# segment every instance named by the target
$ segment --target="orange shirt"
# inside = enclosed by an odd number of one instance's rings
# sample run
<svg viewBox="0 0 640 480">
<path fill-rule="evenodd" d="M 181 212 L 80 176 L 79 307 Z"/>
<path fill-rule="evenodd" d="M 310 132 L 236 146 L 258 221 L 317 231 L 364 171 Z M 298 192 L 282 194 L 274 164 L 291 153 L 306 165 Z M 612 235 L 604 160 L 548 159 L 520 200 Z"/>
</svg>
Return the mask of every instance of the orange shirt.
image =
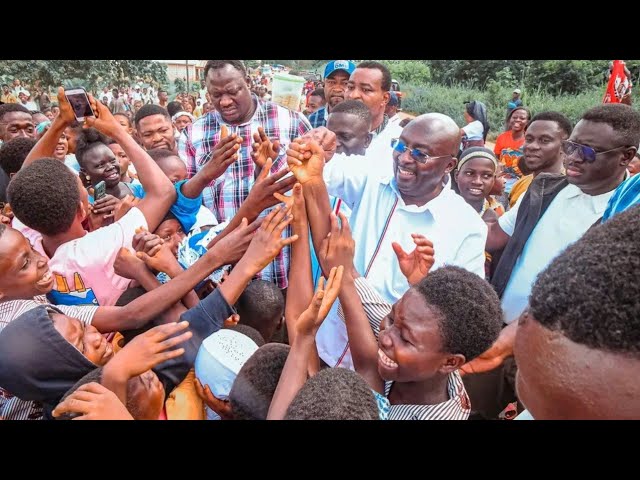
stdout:
<svg viewBox="0 0 640 480">
<path fill-rule="evenodd" d="M 514 140 L 513 135 L 511 130 L 508 130 L 497 137 L 495 145 L 494 152 L 499 161 L 508 169 L 511 169 L 520 178 L 522 174 L 518 167 L 518 160 L 523 154 L 524 135 L 520 140 Z"/>
</svg>

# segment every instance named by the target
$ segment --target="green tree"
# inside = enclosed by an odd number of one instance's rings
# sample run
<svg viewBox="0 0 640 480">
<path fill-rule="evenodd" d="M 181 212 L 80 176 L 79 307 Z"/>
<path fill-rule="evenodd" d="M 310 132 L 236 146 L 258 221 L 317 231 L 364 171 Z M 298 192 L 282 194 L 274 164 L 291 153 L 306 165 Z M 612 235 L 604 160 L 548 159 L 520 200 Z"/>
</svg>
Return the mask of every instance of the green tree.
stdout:
<svg viewBox="0 0 640 480">
<path fill-rule="evenodd" d="M 177 78 L 174 80 L 175 92 L 175 93 L 179 93 L 185 91 L 186 89 L 185 83 L 181 78 Z"/>
<path fill-rule="evenodd" d="M 46 88 L 62 85 L 66 87 L 78 85 L 70 83 L 74 79 L 82 79 L 85 87 L 94 90 L 107 84 L 124 85 L 139 81 L 161 85 L 167 82 L 166 66 L 157 62 L 145 60 L 7 60 L 1 60 L 0 65 L 0 78 L 7 82 L 14 78 L 18 78 L 30 84 L 40 81 L 40 85 Z"/>
</svg>

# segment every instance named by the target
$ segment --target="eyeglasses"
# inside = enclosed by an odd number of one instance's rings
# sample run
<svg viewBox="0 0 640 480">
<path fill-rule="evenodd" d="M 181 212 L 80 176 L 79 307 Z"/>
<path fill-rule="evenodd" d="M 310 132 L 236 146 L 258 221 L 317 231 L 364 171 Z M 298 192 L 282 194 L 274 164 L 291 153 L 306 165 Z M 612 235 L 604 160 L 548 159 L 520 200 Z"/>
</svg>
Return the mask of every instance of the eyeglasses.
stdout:
<svg viewBox="0 0 640 480">
<path fill-rule="evenodd" d="M 434 160 L 440 158 L 448 158 L 453 156 L 451 155 L 435 156 L 431 156 L 424 152 L 416 148 L 410 150 L 405 143 L 400 140 L 396 138 L 391 140 L 391 145 L 393 149 L 401 154 L 409 150 L 410 155 L 412 159 L 419 163 L 424 164 L 431 160 Z"/>
<path fill-rule="evenodd" d="M 627 146 L 619 146 L 612 149 L 607 150 L 603 151 L 597 151 L 591 147 L 566 140 L 561 142 L 561 146 L 563 153 L 568 156 L 572 155 L 577 151 L 580 159 L 588 163 L 592 163 L 596 161 L 596 156 L 602 154 L 611 152 L 623 148 L 627 148 Z"/>
</svg>

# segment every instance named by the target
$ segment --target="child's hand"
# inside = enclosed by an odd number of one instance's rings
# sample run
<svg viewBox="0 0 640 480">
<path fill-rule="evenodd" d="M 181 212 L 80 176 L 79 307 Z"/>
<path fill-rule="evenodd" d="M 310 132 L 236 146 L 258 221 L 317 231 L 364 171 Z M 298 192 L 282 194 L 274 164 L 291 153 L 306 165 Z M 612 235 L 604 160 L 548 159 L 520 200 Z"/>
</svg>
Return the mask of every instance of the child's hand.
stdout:
<svg viewBox="0 0 640 480">
<path fill-rule="evenodd" d="M 294 174 L 297 180 L 303 185 L 307 182 L 313 180 L 322 180 L 323 170 L 325 161 L 324 152 L 320 146 L 313 140 L 305 144 L 299 139 L 295 139 L 289 146 L 287 150 L 287 161 L 290 169 Z"/>
<path fill-rule="evenodd" d="M 352 236 L 348 221 L 342 212 L 339 212 L 341 227 L 338 223 L 338 219 L 333 212 L 330 217 L 331 225 L 331 231 L 322 242 L 318 258 L 320 264 L 325 275 L 334 267 L 341 265 L 345 266 L 348 272 L 353 272 L 353 261 L 355 250 L 355 243 Z"/>
<path fill-rule="evenodd" d="M 258 219 L 251 224 L 243 217 L 241 224 L 235 229 L 211 247 L 211 251 L 219 255 L 223 259 L 222 264 L 235 264 L 243 257 L 253 238 L 254 233 L 262 223 L 262 219 Z"/>
<path fill-rule="evenodd" d="M 326 317 L 339 294 L 340 290 L 344 267 L 342 266 L 332 268 L 325 287 L 324 282 L 324 277 L 320 277 L 315 294 L 309 306 L 300 316 L 296 322 L 296 327 L 298 335 L 306 335 L 314 337 Z"/>
<path fill-rule="evenodd" d="M 280 146 L 280 142 L 276 140 L 272 142 L 266 135 L 263 127 L 258 127 L 258 132 L 253 134 L 254 143 L 252 145 L 252 151 L 251 156 L 254 162 L 259 169 L 264 169 L 267 160 L 270 159 L 274 162 L 278 157 Z"/>
<path fill-rule="evenodd" d="M 102 198 L 95 201 L 91 208 L 92 213 L 96 215 L 104 215 L 104 219 L 114 218 L 115 212 L 119 207 L 122 202 L 117 198 L 112 195 L 108 194 Z"/>
<path fill-rule="evenodd" d="M 229 400 L 221 400 L 213 395 L 208 385 L 203 386 L 197 378 L 196 379 L 195 384 L 197 392 L 200 397 L 210 409 L 220 416 L 222 420 L 229 420 L 233 419 L 233 416 Z"/>
<path fill-rule="evenodd" d="M 426 277 L 434 262 L 434 252 L 433 243 L 427 239 L 423 235 L 415 234 L 411 234 L 416 247 L 411 253 L 406 253 L 397 242 L 392 242 L 392 247 L 398 259 L 401 271 L 407 279 L 409 284 L 413 286 Z"/>
<path fill-rule="evenodd" d="M 233 314 L 224 321 L 224 328 L 227 328 L 235 326 L 239 323 L 241 317 L 237 314 Z"/>
<path fill-rule="evenodd" d="M 149 247 L 150 251 L 155 252 L 152 254 L 147 253 L 147 249 L 137 252 L 136 256 L 143 261 L 149 268 L 159 272 L 163 272 L 172 275 L 173 272 L 182 271 L 182 268 L 173 253 L 169 244 L 163 243 L 157 245 L 157 239 L 153 239 L 150 243 L 155 245 Z"/>
<path fill-rule="evenodd" d="M 140 277 L 140 273 L 145 271 L 147 268 L 144 262 L 131 253 L 129 249 L 122 247 L 119 251 L 114 262 L 114 270 L 116 274 L 122 277 L 134 280 L 136 280 Z"/>
<path fill-rule="evenodd" d="M 169 323 L 157 326 L 135 337 L 116 355 L 109 361 L 108 368 L 110 372 L 115 372 L 129 379 L 139 375 L 168 360 L 178 357 L 184 353 L 184 348 L 170 349 L 173 347 L 186 341 L 192 337 L 192 332 L 188 330 L 178 335 L 178 333 L 188 328 L 189 322 L 184 321 Z"/>
<path fill-rule="evenodd" d="M 298 239 L 298 235 L 294 235 L 286 238 L 282 238 L 282 233 L 293 219 L 292 215 L 286 215 L 286 209 L 277 206 L 264 219 L 261 226 L 256 232 L 242 260 L 247 262 L 256 273 L 259 272 L 264 268 L 279 254 L 283 247 L 292 243 Z"/>
<path fill-rule="evenodd" d="M 272 164 L 272 159 L 267 159 L 264 167 L 258 176 L 245 201 L 246 206 L 256 217 L 265 210 L 277 204 L 280 201 L 274 197 L 275 193 L 283 194 L 290 190 L 296 182 L 294 175 L 283 179 L 289 172 L 289 169 L 284 169 L 270 176 L 270 171 Z"/>
<path fill-rule="evenodd" d="M 133 420 L 133 418 L 126 408 L 114 393 L 105 387 L 97 383 L 93 382 L 83 385 L 70 395 L 62 402 L 56 406 L 52 413 L 53 417 L 59 417 L 66 413 L 81 414 L 72 420 Z"/>
</svg>

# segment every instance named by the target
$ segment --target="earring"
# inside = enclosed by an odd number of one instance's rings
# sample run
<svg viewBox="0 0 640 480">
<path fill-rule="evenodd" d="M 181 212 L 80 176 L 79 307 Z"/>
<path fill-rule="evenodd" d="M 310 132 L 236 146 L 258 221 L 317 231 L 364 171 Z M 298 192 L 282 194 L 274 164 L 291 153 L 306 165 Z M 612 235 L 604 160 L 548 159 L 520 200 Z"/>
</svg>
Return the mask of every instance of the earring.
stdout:
<svg viewBox="0 0 640 480">
<path fill-rule="evenodd" d="M 91 181 L 90 180 L 90 176 L 88 175 L 85 176 L 87 182 Z"/>
</svg>

